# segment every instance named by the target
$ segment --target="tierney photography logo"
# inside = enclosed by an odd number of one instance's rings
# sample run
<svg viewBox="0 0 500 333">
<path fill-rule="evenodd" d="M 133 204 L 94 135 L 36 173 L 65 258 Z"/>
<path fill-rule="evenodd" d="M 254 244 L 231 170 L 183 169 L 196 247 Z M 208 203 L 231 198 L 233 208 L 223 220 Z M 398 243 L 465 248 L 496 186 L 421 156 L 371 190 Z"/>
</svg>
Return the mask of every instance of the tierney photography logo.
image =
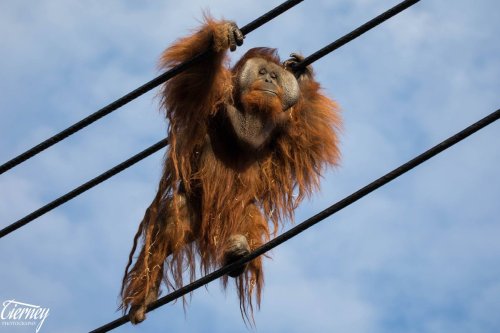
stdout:
<svg viewBox="0 0 500 333">
<path fill-rule="evenodd" d="M 11 300 L 7 300 L 2 303 L 3 307 L 0 314 L 1 326 L 35 326 L 35 332 L 38 333 L 49 314 L 49 308 L 44 308 L 38 305 L 29 304 L 16 301 L 13 299 Z"/>
</svg>

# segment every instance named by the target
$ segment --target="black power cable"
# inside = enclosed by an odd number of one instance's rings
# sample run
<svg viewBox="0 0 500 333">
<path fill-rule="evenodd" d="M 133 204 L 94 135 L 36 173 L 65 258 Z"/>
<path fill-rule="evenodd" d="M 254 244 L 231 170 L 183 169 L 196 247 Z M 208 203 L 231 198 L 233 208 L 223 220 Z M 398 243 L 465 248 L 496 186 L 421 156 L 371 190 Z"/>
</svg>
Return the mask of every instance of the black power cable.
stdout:
<svg viewBox="0 0 500 333">
<path fill-rule="evenodd" d="M 6 227 L 0 231 L 0 238 L 14 231 L 59 206 L 69 201 L 79 195 L 135 164 L 146 157 L 151 155 L 166 146 L 168 143 L 167 139 L 163 139 L 146 149 L 94 178 L 81 185 L 60 197 L 45 205 Z"/>
<path fill-rule="evenodd" d="M 305 67 L 335 50 L 350 42 L 361 35 L 394 16 L 420 1 L 421 0 L 405 0 L 388 10 L 357 28 L 351 32 L 347 34 L 321 49 L 306 58 L 300 63 L 295 66 L 299 67 Z"/>
<path fill-rule="evenodd" d="M 239 260 L 229 265 L 223 267 L 185 286 L 178 289 L 154 302 L 147 308 L 146 312 L 152 311 L 193 291 L 202 287 L 276 247 L 330 216 L 334 214 L 395 179 L 454 145 L 500 118 L 500 109 L 494 112 L 445 140 L 412 159 L 348 196 L 275 238 Z M 129 321 L 129 317 L 125 315 L 90 332 L 95 333 L 107 332 L 124 324 Z"/>
<path fill-rule="evenodd" d="M 171 69 L 148 82 L 90 115 L 21 154 L 13 158 L 0 166 L 0 175 L 20 164 L 48 148 L 114 111 L 170 79 L 171 78 L 184 71 L 207 56 L 208 51 L 195 56 L 194 58 Z M 304 0 L 288 0 L 240 29 L 243 34 L 246 35 L 266 23 L 278 16 Z"/>
<path fill-rule="evenodd" d="M 371 29 L 420 0 L 406 0 L 366 23 L 349 33 L 338 39 L 326 47 L 306 58 L 301 62 L 295 66 L 300 67 L 308 65 L 347 43 Z M 91 180 L 85 184 L 89 184 L 84 191 L 75 192 L 76 190 L 72 191 L 30 214 L 8 226 L 0 231 L 0 238 L 25 225 L 40 216 L 77 196 L 87 190 L 112 176 L 112 175 L 98 182 Z M 120 164 L 125 166 L 119 171 L 122 171 L 133 164 L 126 166 L 126 161 Z M 149 155 L 142 155 L 145 151 L 149 151 L 153 146 L 140 153 L 143 159 L 144 158 Z M 101 178 L 103 175 L 108 173 L 109 171 L 95 178 Z M 328 48 L 328 52 L 322 51 Z M 154 151 L 150 151 L 150 154 L 154 153 L 156 150 Z M 77 193 L 74 195 L 68 195 L 71 193 Z M 252 26 L 252 30 L 257 27 Z M 83 187 L 83 185 L 77 188 L 78 189 Z M 64 196 L 65 200 L 61 200 Z"/>
</svg>

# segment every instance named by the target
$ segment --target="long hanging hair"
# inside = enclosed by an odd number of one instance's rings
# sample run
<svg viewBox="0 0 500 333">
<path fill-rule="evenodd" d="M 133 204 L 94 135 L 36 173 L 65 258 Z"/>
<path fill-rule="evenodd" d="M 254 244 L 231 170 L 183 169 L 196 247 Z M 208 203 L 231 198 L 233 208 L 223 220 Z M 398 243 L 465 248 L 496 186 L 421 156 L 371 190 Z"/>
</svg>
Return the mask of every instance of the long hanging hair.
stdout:
<svg viewBox="0 0 500 333">
<path fill-rule="evenodd" d="M 209 121 L 222 111 L 226 103 L 234 104 L 238 87 L 235 79 L 246 59 L 258 57 L 281 64 L 275 49 L 257 48 L 251 50 L 230 70 L 223 66 L 208 72 L 201 70 L 179 75 L 167 82 L 161 90 L 162 105 L 169 124 L 168 131 L 169 147 L 166 153 L 163 172 L 156 197 L 148 208 L 135 236 L 122 284 L 122 309 L 145 301 L 148 297 L 149 286 L 163 278 L 169 291 L 184 286 L 184 272 L 188 274 L 190 283 L 196 278 L 197 258 L 201 272 L 205 274 L 224 264 L 224 250 L 231 234 L 244 234 L 250 241 L 252 251 L 276 235 L 279 227 L 285 220 L 293 220 L 293 212 L 302 199 L 318 187 L 322 169 L 327 165 L 335 165 L 339 159 L 338 142 L 335 130 L 340 126 L 337 106 L 333 101 L 322 94 L 318 83 L 312 79 L 299 81 L 302 96 L 290 111 L 290 122 L 272 141 L 272 148 L 243 170 L 224 163 L 230 156 L 216 156 L 209 138 Z M 264 280 L 261 256 L 251 261 L 245 271 L 235 280 L 243 318 L 252 321 L 254 300 L 259 307 Z M 203 31 L 180 40 L 166 51 L 161 60 L 162 66 L 168 69 L 178 64 L 182 52 L 186 52 L 182 45 L 204 41 Z M 188 80 L 206 84 L 206 95 L 190 96 L 183 81 Z M 143 245 L 132 268 L 139 243 Z M 208 28 L 216 29 L 214 21 L 208 20 Z M 225 289 L 229 277 L 223 276 L 222 282 Z M 200 75 L 198 81 L 192 75 Z M 197 92 L 205 87 L 196 87 Z"/>
</svg>

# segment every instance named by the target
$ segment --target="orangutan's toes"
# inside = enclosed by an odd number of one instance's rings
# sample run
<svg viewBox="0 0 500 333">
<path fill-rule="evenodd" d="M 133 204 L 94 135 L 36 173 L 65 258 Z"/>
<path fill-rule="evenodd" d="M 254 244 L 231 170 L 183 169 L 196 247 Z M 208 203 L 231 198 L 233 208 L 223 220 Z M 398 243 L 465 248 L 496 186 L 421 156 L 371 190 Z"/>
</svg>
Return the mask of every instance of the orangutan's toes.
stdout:
<svg viewBox="0 0 500 333">
<path fill-rule="evenodd" d="M 226 265 L 236 261 L 250 253 L 250 249 L 249 245 L 245 236 L 240 234 L 230 236 L 228 243 L 225 253 L 224 264 Z M 244 272 L 248 264 L 240 266 L 227 274 L 233 278 L 238 276 Z"/>
<path fill-rule="evenodd" d="M 136 305 L 138 306 L 133 306 L 131 307 L 128 315 L 130 320 L 133 325 L 138 324 L 145 320 L 146 316 L 146 306 L 142 305 Z"/>
</svg>

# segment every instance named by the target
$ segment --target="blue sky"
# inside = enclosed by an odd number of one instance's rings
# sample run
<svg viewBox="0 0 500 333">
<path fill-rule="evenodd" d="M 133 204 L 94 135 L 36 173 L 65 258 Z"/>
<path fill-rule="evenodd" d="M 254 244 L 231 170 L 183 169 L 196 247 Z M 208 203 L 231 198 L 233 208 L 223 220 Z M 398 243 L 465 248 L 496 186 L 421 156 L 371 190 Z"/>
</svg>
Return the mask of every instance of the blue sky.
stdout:
<svg viewBox="0 0 500 333">
<path fill-rule="evenodd" d="M 257 332 L 498 332 L 500 328 L 500 148 L 500 123 L 494 124 L 276 249 L 265 262 L 266 280 L 262 308 L 256 314 Z M 497 17 L 500 4 L 494 0 L 445 2 L 425 0 L 313 65 L 326 93 L 340 103 L 344 120 L 341 167 L 325 173 L 321 191 L 298 208 L 295 221 L 299 222 L 500 107 L 500 22 Z M 281 1 L 69 1 L 65 0 L 29 1 L 0 1 L 0 163 L 16 155 L 157 75 L 157 57 L 168 44 L 197 26 L 203 9 L 209 8 L 213 15 L 234 20 L 242 26 L 277 5 Z M 12 299 L 51 308 L 41 332 L 85 332 L 116 318 L 120 282 L 135 230 L 157 187 L 163 154 L 158 153 L 1 240 L 0 301 Z M 163 138 L 167 129 L 159 111 L 155 90 L 13 170 L 0 176 L 0 224 L 1 228 Z M 233 55 L 233 60 L 252 46 L 276 46 L 283 58 L 295 50 L 308 55 L 390 7 L 398 1 L 352 0 L 306 1 L 246 37 L 244 46 Z M 216 281 L 195 292 L 185 315 L 180 302 L 155 310 L 141 326 L 124 325 L 117 332 L 246 332 L 232 287 L 225 295 Z M 0 327 L 0 332 L 33 332 L 34 328 Z"/>
</svg>

